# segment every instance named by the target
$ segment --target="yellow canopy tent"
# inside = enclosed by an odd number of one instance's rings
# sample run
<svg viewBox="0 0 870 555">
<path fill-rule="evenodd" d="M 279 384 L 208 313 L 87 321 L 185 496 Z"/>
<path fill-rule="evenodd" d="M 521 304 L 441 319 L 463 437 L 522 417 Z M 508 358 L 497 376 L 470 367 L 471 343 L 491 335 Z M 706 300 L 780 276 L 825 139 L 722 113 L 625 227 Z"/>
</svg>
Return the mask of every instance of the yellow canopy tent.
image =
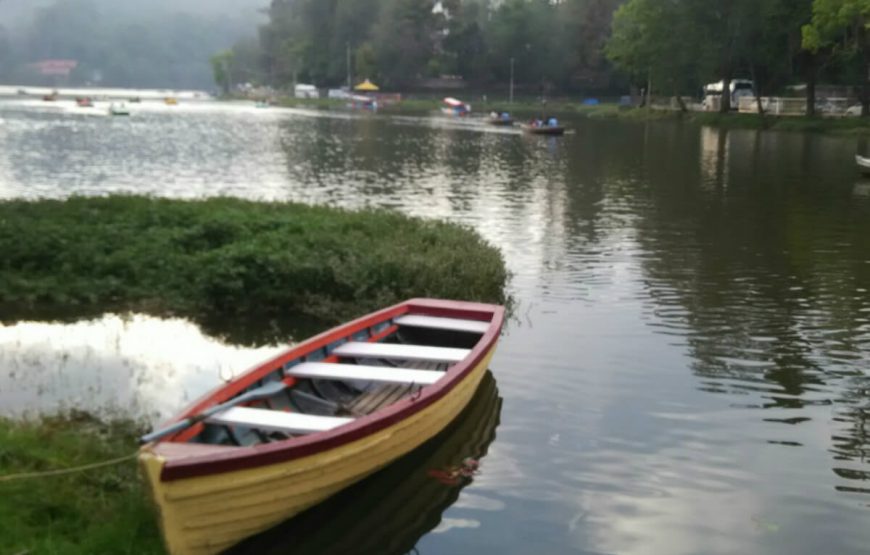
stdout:
<svg viewBox="0 0 870 555">
<path fill-rule="evenodd" d="M 363 82 L 355 86 L 353 90 L 360 91 L 371 92 L 375 91 L 379 91 L 379 87 L 373 83 L 369 79 L 365 79 Z"/>
</svg>

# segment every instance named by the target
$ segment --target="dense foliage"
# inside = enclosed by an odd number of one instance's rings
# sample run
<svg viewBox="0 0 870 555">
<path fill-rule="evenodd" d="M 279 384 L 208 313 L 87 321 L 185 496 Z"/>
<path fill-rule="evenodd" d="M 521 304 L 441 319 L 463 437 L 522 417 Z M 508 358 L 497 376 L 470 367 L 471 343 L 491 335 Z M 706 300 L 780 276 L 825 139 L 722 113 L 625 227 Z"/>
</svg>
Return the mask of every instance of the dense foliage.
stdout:
<svg viewBox="0 0 870 555">
<path fill-rule="evenodd" d="M 250 56 L 251 42 L 240 46 L 248 55 L 236 55 L 236 73 L 255 82 L 285 85 L 297 80 L 324 86 L 346 85 L 349 65 L 355 82 L 367 77 L 392 88 L 415 86 L 434 78 L 461 79 L 476 87 L 509 81 L 512 59 L 517 86 L 536 93 L 551 89 L 613 90 L 613 73 L 600 50 L 608 35 L 611 15 L 622 0 L 505 0 L 499 2 L 480 0 L 273 0 L 268 11 L 269 22 L 260 28 L 258 55 Z"/>
<path fill-rule="evenodd" d="M 870 0 L 669 0 L 629 0 L 614 15 L 613 34 L 607 45 L 608 56 L 622 69 L 639 79 L 645 77 L 669 94 L 695 93 L 701 84 L 713 81 L 730 82 L 731 78 L 750 77 L 759 96 L 781 90 L 788 84 L 806 83 L 808 113 L 815 110 L 815 83 L 821 79 L 831 83 L 851 84 L 858 90 L 866 115 L 870 101 L 870 35 L 867 30 L 870 19 Z M 729 109 L 728 95 L 722 95 L 722 112 Z"/>
<path fill-rule="evenodd" d="M 504 303 L 507 275 L 500 252 L 483 241 L 475 232 L 454 224 L 416 219 L 385 211 L 354 212 L 295 204 L 252 202 L 223 198 L 195 202 L 141 197 L 110 197 L 106 198 L 75 198 L 65 201 L 7 201 L 0 203 L 0 312 L 10 318 L 42 315 L 58 309 L 101 312 L 105 307 L 184 315 L 199 319 L 219 315 L 307 317 L 336 322 L 413 297 L 424 296 Z"/>
<path fill-rule="evenodd" d="M 790 85 L 807 84 L 808 107 L 814 108 L 815 82 L 850 84 L 865 89 L 864 100 L 870 99 L 867 80 L 870 45 L 866 31 L 870 0 L 500 0 L 272 0 L 268 13 L 269 21 L 259 29 L 259 41 L 239 43 L 228 62 L 216 67 L 215 77 L 224 84 L 228 65 L 240 79 L 278 86 L 307 81 L 326 88 L 368 77 L 387 87 L 403 89 L 416 86 L 449 87 L 451 78 L 469 87 L 504 87 L 512 75 L 522 92 L 539 94 L 547 91 L 625 94 L 631 84 L 641 89 L 651 84 L 659 94 L 697 96 L 705 83 L 742 78 L 752 79 L 761 95 L 777 94 Z M 722 111 L 728 111 L 730 98 L 723 94 Z"/>
</svg>

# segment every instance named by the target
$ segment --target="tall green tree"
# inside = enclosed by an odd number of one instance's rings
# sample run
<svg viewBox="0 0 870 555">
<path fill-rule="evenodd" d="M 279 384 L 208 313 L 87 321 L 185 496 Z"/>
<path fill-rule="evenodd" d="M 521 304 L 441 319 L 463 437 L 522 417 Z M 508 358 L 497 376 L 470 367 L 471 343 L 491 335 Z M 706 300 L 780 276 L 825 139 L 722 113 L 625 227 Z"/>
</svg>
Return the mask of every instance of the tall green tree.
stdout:
<svg viewBox="0 0 870 555">
<path fill-rule="evenodd" d="M 214 55 L 210 58 L 210 62 L 212 69 L 215 83 L 219 85 L 225 95 L 230 93 L 232 82 L 232 75 L 235 55 L 233 50 L 225 50 Z"/>
<path fill-rule="evenodd" d="M 783 86 L 796 78 L 795 65 L 801 54 L 801 27 L 810 20 L 812 0 L 758 0 L 750 2 L 744 1 L 738 4 L 739 18 L 743 22 L 742 45 L 737 49 L 739 66 L 749 73 L 754 83 L 759 113 L 763 115 L 761 97 Z"/>
<path fill-rule="evenodd" d="M 433 0 L 386 0 L 381 8 L 382 16 L 374 28 L 372 44 L 375 50 L 379 69 L 386 84 L 393 86 L 405 86 L 429 74 L 429 65 L 435 56 L 435 47 L 439 40 L 439 33 L 443 32 L 444 22 L 441 15 L 433 12 L 434 4 Z"/>
<path fill-rule="evenodd" d="M 686 46 L 702 38 L 695 35 L 695 28 L 686 20 L 683 3 L 678 0 L 631 0 L 616 11 L 613 19 L 612 34 L 605 47 L 606 55 L 616 66 L 632 76 L 633 80 L 646 86 L 652 85 L 678 97 L 691 88 L 690 83 L 697 83 L 699 64 L 697 56 L 698 50 Z"/>
<path fill-rule="evenodd" d="M 867 29 L 870 24 L 870 0 L 814 0 L 812 10 L 812 21 L 803 27 L 803 47 L 814 53 L 826 48 L 831 48 L 840 56 L 852 61 L 856 83 L 860 90 L 863 117 L 870 115 L 870 34 Z"/>
<path fill-rule="evenodd" d="M 444 3 L 446 12 L 447 24 L 446 35 L 441 44 L 442 49 L 443 65 L 446 73 L 462 76 L 466 81 L 481 83 L 486 81 L 489 77 L 489 69 L 486 62 L 487 47 L 485 33 L 485 27 L 488 16 L 487 2 L 468 0 L 464 2 L 456 0 Z"/>
</svg>

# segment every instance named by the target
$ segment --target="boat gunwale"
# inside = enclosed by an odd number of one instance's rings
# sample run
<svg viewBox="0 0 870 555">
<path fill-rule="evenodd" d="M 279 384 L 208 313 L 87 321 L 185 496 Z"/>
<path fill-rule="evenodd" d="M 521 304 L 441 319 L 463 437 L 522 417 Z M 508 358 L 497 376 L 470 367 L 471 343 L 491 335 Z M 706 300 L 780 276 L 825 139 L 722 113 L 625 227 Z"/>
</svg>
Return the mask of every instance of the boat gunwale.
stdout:
<svg viewBox="0 0 870 555">
<path fill-rule="evenodd" d="M 452 366 L 438 382 L 421 388 L 419 395 L 401 400 L 385 408 L 328 431 L 302 436 L 279 442 L 234 448 L 230 451 L 184 457 L 173 460 L 171 456 L 166 459 L 161 470 L 160 481 L 166 482 L 253 468 L 297 459 L 333 449 L 378 432 L 407 418 L 446 396 L 492 351 L 501 331 L 504 319 L 504 308 L 498 305 L 431 299 L 411 299 L 340 325 L 315 336 L 254 367 L 229 384 L 220 385 L 190 405 L 168 423 L 177 422 L 208 407 L 232 397 L 286 363 L 347 338 L 357 332 L 391 320 L 404 314 L 412 313 L 432 316 L 459 317 L 489 321 L 489 326 L 465 358 Z M 141 452 L 146 452 L 159 443 L 143 446 Z"/>
</svg>

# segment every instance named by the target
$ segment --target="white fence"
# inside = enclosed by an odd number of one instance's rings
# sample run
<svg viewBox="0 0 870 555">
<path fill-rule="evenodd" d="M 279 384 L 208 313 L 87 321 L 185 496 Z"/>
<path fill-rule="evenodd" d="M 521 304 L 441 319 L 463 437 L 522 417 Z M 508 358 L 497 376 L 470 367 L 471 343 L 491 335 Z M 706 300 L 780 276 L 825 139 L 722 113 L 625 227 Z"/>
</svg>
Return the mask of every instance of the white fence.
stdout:
<svg viewBox="0 0 870 555">
<path fill-rule="evenodd" d="M 806 112 L 806 100 L 802 98 L 770 97 L 761 97 L 761 103 L 763 110 L 767 113 L 774 115 L 804 115 Z M 741 97 L 738 103 L 738 111 L 741 113 L 758 113 L 758 103 L 756 97 Z"/>
</svg>

